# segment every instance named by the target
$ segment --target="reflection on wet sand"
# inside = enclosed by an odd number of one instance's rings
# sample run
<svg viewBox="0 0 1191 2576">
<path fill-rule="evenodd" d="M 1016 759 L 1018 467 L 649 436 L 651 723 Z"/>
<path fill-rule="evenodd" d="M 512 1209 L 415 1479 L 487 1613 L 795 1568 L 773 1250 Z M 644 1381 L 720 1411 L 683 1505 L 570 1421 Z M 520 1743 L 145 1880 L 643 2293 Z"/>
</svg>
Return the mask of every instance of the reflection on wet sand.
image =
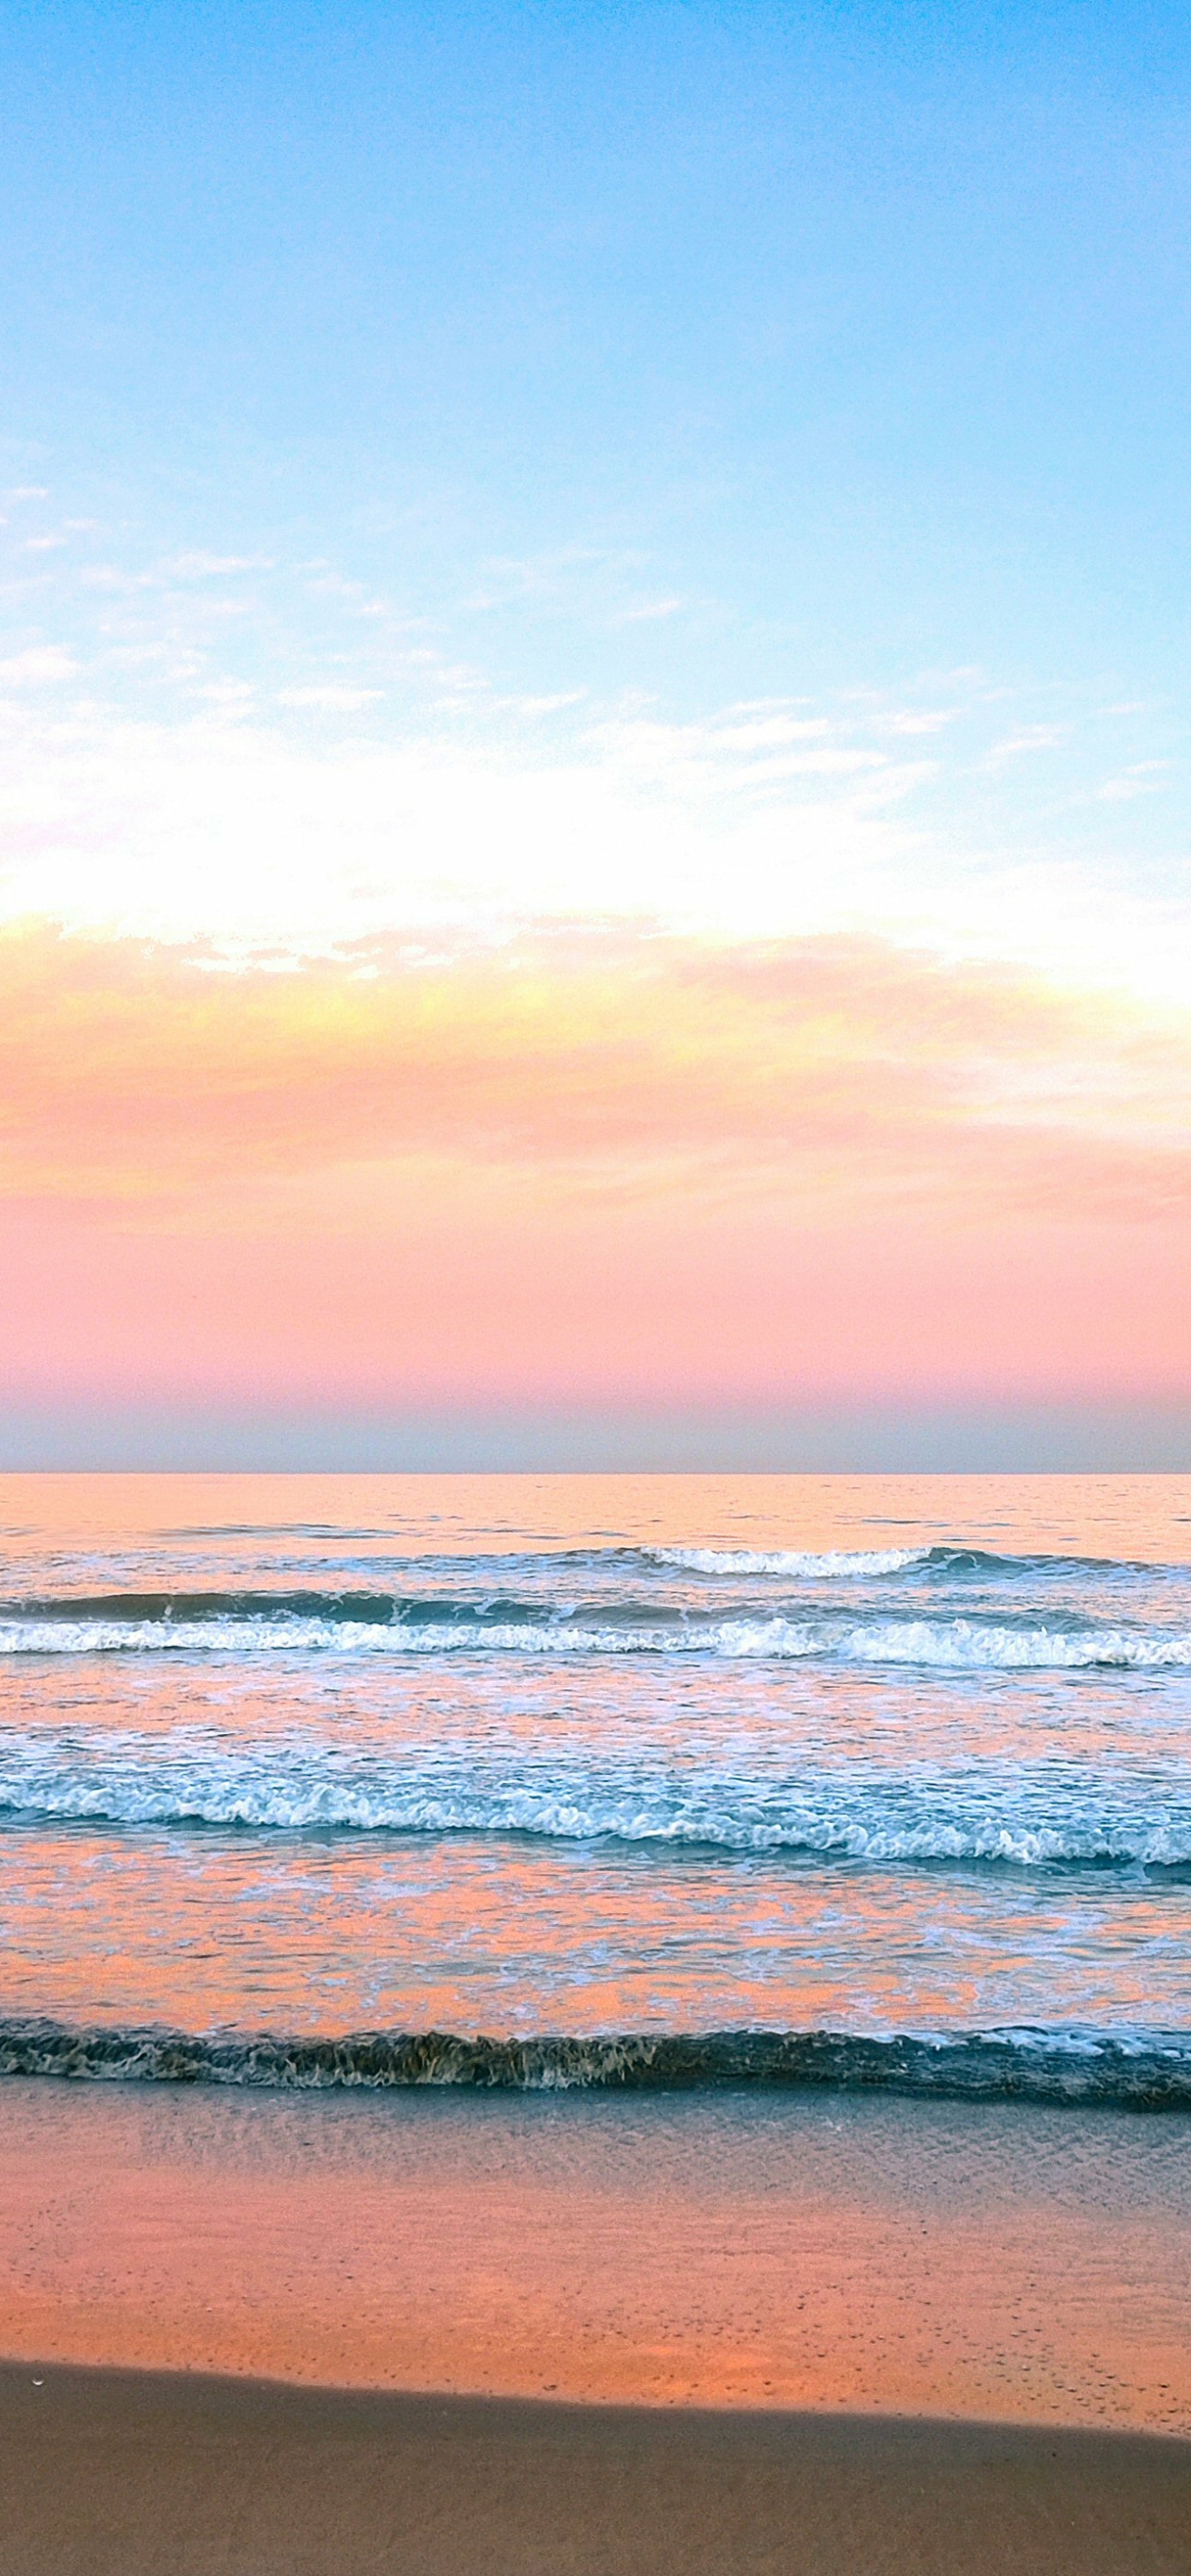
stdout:
<svg viewBox="0 0 1191 2576">
<path fill-rule="evenodd" d="M 871 2099 L 849 2094 L 665 2098 L 243 2095 L 13 2081 L 5 2086 L 5 2188 L 0 2219 L 0 2350 L 48 2359 L 218 2370 L 363 2386 L 676 2404 L 842 2408 L 1191 2431 L 1191 2344 L 1185 2327 L 1191 2208 L 1184 2119 Z"/>
</svg>

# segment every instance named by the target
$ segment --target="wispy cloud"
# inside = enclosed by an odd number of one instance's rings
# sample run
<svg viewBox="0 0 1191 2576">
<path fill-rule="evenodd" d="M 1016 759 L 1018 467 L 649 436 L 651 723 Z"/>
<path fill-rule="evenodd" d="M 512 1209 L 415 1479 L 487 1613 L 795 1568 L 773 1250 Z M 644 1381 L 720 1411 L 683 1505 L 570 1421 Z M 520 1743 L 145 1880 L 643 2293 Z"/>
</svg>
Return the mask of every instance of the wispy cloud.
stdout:
<svg viewBox="0 0 1191 2576">
<path fill-rule="evenodd" d="M 991 772 L 996 772 L 1023 758 L 1060 749 L 1069 739 L 1069 727 L 1052 723 L 1036 723 L 1019 728 L 990 747 L 983 756 L 982 767 Z"/>
<path fill-rule="evenodd" d="M 623 625 L 648 624 L 669 620 L 686 612 L 689 604 L 681 595 L 637 603 L 620 610 L 617 622 Z"/>
<path fill-rule="evenodd" d="M 896 708 L 878 711 L 877 720 L 881 732 L 888 735 L 913 738 L 935 735 L 959 720 L 962 710 L 951 708 Z"/>
<path fill-rule="evenodd" d="M 271 569 L 271 558 L 261 556 L 223 555 L 197 550 L 167 557 L 155 568 L 156 579 L 196 582 L 226 578 L 240 573 Z"/>
<path fill-rule="evenodd" d="M 1155 759 L 1135 763 L 1098 785 L 1092 792 L 1096 800 L 1103 803 L 1127 803 L 1158 792 L 1166 785 L 1172 765 L 1169 761 Z"/>
<path fill-rule="evenodd" d="M 384 693 L 378 689 L 354 687 L 324 682 L 277 692 L 277 703 L 285 707 L 337 714 L 355 713 L 378 702 Z"/>
</svg>

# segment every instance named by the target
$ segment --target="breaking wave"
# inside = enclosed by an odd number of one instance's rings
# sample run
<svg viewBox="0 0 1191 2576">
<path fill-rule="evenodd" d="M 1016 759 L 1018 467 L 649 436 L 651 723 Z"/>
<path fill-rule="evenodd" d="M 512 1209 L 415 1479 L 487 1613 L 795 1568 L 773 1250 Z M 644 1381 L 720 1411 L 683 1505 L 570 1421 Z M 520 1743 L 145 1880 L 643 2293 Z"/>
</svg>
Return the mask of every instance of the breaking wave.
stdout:
<svg viewBox="0 0 1191 2576">
<path fill-rule="evenodd" d="M 198 2035 L 154 2027 L 72 2027 L 41 2018 L 0 2021 L 0 2075 L 100 2081 L 145 2081 L 300 2089 L 438 2087 L 527 2090 L 687 2090 L 746 2084 L 893 2091 L 915 2095 L 1111 2106 L 1150 2111 L 1191 2108 L 1191 2035 L 1023 2029 L 880 2037 L 821 2030 L 737 2030 L 685 2033 L 491 2038 L 438 2032 L 364 2032 L 335 2037 L 224 2032 Z"/>
<path fill-rule="evenodd" d="M 481 1781 L 461 1765 L 391 1761 L 353 1764 L 328 1745 L 231 1754 L 179 1747 L 165 1760 L 137 1739 L 125 1735 L 107 1750 L 77 1742 L 57 1756 L 33 1738 L 9 1738 L 0 1761 L 0 1815 L 17 1822 L 288 1833 L 509 1836 L 587 1846 L 616 1844 L 886 1866 L 940 1863 L 1018 1868 L 1191 1869 L 1191 1802 L 1157 1815 L 1144 1801 L 1111 1800 L 1080 1780 L 973 1786 L 939 1779 L 928 1788 L 882 1792 L 870 1782 L 711 1778 L 679 1788 L 661 1778 L 506 1777 Z"/>
<path fill-rule="evenodd" d="M 1043 1553 L 1007 1554 L 952 1541 L 924 1546 L 870 1550 L 760 1550 L 675 1546 L 640 1551 L 654 1564 L 711 1576 L 774 1576 L 798 1579 L 878 1578 L 904 1572 L 959 1577 L 974 1575 L 992 1578 L 1074 1573 L 1155 1574 L 1168 1569 L 1140 1561 Z"/>
<path fill-rule="evenodd" d="M 841 1649 L 844 1661 L 934 1666 L 950 1670 L 981 1669 L 1045 1669 L 1191 1667 L 1191 1634 L 1026 1626 L 1014 1627 L 958 1619 L 935 1624 L 924 1621 L 891 1621 L 850 1629 Z"/>
<path fill-rule="evenodd" d="M 0 1619 L 0 1655 L 179 1654 L 248 1657 L 327 1652 L 415 1656 L 448 1652 L 579 1657 L 682 1655 L 915 1666 L 953 1671 L 1191 1668 L 1191 1632 L 1156 1629 L 1008 1622 L 965 1617 L 859 1619 L 830 1608 L 796 1616 L 743 1610 L 728 1617 L 643 1603 L 569 1609 L 516 1601 L 407 1600 L 380 1594 L 296 1594 L 128 1596 L 12 1606 Z"/>
<path fill-rule="evenodd" d="M 904 1549 L 812 1552 L 788 1550 L 769 1551 L 731 1550 L 690 1547 L 672 1547 L 646 1551 L 653 1563 L 699 1574 L 743 1577 L 776 1575 L 796 1579 L 886 1575 L 930 1564 L 937 1551 L 919 1548 Z"/>
</svg>

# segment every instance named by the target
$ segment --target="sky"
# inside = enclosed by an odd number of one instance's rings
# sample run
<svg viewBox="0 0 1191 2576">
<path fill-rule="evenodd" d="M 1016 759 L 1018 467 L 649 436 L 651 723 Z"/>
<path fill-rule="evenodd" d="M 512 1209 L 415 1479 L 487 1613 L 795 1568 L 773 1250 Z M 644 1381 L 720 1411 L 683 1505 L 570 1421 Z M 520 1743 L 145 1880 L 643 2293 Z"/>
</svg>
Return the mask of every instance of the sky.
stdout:
<svg viewBox="0 0 1191 2576">
<path fill-rule="evenodd" d="M 89 1466 L 1186 1467 L 1191 1458 L 1191 885 L 1188 812 L 1191 18 L 1175 6 L 652 5 L 165 5 L 13 4 L 0 26 L 0 1464 Z"/>
</svg>

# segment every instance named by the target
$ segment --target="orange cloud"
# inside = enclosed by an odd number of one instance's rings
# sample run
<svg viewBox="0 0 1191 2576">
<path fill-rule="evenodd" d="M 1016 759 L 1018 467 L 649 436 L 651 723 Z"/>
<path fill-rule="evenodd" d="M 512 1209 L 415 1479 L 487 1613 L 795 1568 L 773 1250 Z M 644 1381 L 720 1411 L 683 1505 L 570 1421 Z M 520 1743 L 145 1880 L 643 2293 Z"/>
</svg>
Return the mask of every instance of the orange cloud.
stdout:
<svg viewBox="0 0 1191 2576">
<path fill-rule="evenodd" d="M 1174 1022 L 1160 1028 L 1114 1001 L 1062 995 L 999 969 L 945 966 L 872 939 L 828 939 L 726 950 L 659 936 L 572 933 L 434 961 L 376 942 L 344 958 L 278 971 L 213 969 L 199 956 L 130 941 L 101 943 L 35 929 L 0 939 L 0 1084 L 3 1167 L 11 1187 L 147 1196 L 431 1156 L 598 1174 L 612 1188 L 642 1169 L 816 1173 L 839 1186 L 967 1185 L 974 1170 L 1027 1197 L 1065 1172 L 1073 1189 L 1107 1190 L 1140 1213 L 1167 1205 L 1188 1187 L 1191 1028 Z"/>
<path fill-rule="evenodd" d="M 506 948 L 429 957 L 377 942 L 334 961 L 232 972 L 165 947 L 74 939 L 35 926 L 0 940 L 0 1165 L 8 1245 L 0 1309 L 12 1382 L 177 1390 L 478 1398 L 732 1393 L 816 1387 L 1184 1386 L 1188 1372 L 1191 1031 L 1106 998 L 1058 992 L 1000 969 L 952 965 L 859 937 L 728 948 L 626 931 L 551 933 Z"/>
</svg>

